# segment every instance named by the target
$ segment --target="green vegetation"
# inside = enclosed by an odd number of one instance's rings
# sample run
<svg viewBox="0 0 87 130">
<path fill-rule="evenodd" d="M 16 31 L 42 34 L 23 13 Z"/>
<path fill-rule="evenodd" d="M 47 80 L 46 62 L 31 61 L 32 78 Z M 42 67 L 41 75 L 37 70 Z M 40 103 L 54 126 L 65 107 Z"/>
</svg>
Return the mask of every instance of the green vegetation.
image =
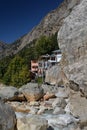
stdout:
<svg viewBox="0 0 87 130">
<path fill-rule="evenodd" d="M 45 54 L 51 54 L 53 50 L 58 49 L 57 36 L 57 34 L 51 36 L 50 37 L 42 36 L 37 40 L 35 46 L 36 58 L 40 58 L 38 57 Z"/>
<path fill-rule="evenodd" d="M 42 55 L 47 54 L 51 54 L 53 50 L 58 49 L 57 36 L 57 32 L 56 34 L 49 37 L 43 36 L 40 37 L 40 38 L 33 41 L 24 48 L 16 55 L 12 57 L 10 56 L 5 58 L 0 61 L 0 82 L 2 82 L 6 84 L 7 85 L 12 85 L 16 87 L 19 87 L 23 85 L 24 84 L 25 84 L 31 80 L 30 67 L 31 60 L 36 59 L 37 59 Z M 37 79 L 39 80 L 36 82 L 40 83 L 42 82 L 41 79 Z"/>
<path fill-rule="evenodd" d="M 26 64 L 25 63 L 24 59 L 17 55 L 17 56 L 14 57 L 8 66 L 8 68 L 3 78 L 4 83 L 8 85 L 11 84 L 11 85 L 19 87 L 20 86 L 30 81 L 30 77 L 28 68 Z"/>
<path fill-rule="evenodd" d="M 38 77 L 36 81 L 39 85 L 43 83 L 43 81 L 42 77 Z"/>
<path fill-rule="evenodd" d="M 1 60 L 0 63 L 0 80 L 1 82 L 7 70 L 8 66 L 10 62 L 13 57 L 9 56 L 10 57 L 7 57 Z"/>
</svg>

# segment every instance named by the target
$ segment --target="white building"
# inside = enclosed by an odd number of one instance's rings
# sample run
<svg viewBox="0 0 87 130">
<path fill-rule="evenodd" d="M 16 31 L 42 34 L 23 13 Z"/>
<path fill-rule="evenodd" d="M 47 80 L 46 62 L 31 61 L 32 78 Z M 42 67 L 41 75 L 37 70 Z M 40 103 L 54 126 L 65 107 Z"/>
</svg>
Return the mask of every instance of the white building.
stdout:
<svg viewBox="0 0 87 130">
<path fill-rule="evenodd" d="M 38 75 L 42 75 L 43 73 L 44 72 L 49 68 L 56 64 L 60 62 L 62 55 L 60 50 L 56 50 L 52 52 L 52 55 L 47 55 L 49 54 L 43 55 L 41 56 L 38 61 Z"/>
<path fill-rule="evenodd" d="M 51 55 L 49 60 L 47 61 L 53 65 L 60 62 L 60 61 L 62 57 L 61 51 L 60 50 L 56 50 L 52 52 L 54 53 Z"/>
</svg>

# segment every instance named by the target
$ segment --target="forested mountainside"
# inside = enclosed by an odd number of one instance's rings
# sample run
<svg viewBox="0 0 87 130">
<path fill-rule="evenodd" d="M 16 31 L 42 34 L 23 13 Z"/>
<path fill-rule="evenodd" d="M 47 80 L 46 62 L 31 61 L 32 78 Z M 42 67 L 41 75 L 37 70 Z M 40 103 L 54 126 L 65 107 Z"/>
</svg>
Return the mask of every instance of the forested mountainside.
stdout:
<svg viewBox="0 0 87 130">
<path fill-rule="evenodd" d="M 4 58 L 0 60 L 0 78 L 1 82 L 2 82 L 8 85 L 12 85 L 18 87 L 23 85 L 24 84 L 25 84 L 31 80 L 31 75 L 30 71 L 31 65 L 31 60 L 36 60 L 34 59 L 38 60 L 38 58 L 42 55 L 47 54 L 51 54 L 53 50 L 58 49 L 57 36 L 57 32 L 56 34 L 48 37 L 44 36 L 42 36 L 37 40 L 33 40 L 31 44 L 29 44 L 22 49 L 22 50 L 15 55 L 11 55 Z"/>
</svg>

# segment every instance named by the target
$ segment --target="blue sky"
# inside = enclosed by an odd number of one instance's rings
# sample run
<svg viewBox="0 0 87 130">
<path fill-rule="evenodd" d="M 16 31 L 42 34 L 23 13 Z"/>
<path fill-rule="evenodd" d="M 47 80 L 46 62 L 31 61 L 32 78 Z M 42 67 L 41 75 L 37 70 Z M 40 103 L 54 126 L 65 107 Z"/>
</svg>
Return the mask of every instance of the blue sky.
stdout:
<svg viewBox="0 0 87 130">
<path fill-rule="evenodd" d="M 7 43 L 10 43 L 14 41 L 23 35 L 29 32 L 33 27 L 37 25 L 46 14 L 52 10 L 58 7 L 58 5 L 64 0 L 0 0 L 0 41 L 3 41 Z"/>
</svg>

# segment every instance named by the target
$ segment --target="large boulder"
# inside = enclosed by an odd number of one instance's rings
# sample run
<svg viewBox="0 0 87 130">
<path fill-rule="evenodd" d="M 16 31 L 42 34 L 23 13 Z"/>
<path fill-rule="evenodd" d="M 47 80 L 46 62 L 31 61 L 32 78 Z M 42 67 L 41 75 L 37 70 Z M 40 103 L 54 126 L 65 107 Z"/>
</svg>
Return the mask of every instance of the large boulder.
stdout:
<svg viewBox="0 0 87 130">
<path fill-rule="evenodd" d="M 78 121 L 71 115 L 67 114 L 60 114 L 58 115 L 51 115 L 46 118 L 48 121 L 49 127 L 50 125 L 53 129 L 54 130 L 76 130 L 77 126 L 78 128 L 77 124 Z M 49 130 L 51 130 L 50 128 Z M 78 130 L 79 130 L 80 129 L 78 129 Z"/>
<path fill-rule="evenodd" d="M 20 130 L 47 130 L 48 124 L 47 120 L 42 118 L 38 116 L 34 116 L 34 114 L 32 117 L 28 117 L 18 118 L 17 123 L 17 129 Z"/>
<path fill-rule="evenodd" d="M 3 86 L 1 87 L 0 88 L 0 98 L 5 101 L 17 100 L 18 98 L 19 93 L 17 88 L 10 86 Z"/>
<path fill-rule="evenodd" d="M 62 85 L 62 80 L 60 74 L 61 76 L 61 69 L 60 65 L 56 65 L 50 68 L 46 71 L 45 82 L 51 84 L 56 85 L 57 84 Z"/>
<path fill-rule="evenodd" d="M 17 130 L 16 127 L 16 117 L 14 112 L 10 106 L 6 104 L 5 104 L 2 102 L 0 102 L 0 130 Z"/>
<path fill-rule="evenodd" d="M 28 101 L 37 101 L 43 97 L 44 92 L 42 88 L 43 87 L 41 87 L 36 83 L 29 83 L 25 85 L 20 88 L 19 91 L 23 93 L 25 97 Z"/>
<path fill-rule="evenodd" d="M 81 88 L 81 87 L 84 88 L 84 92 L 87 97 L 87 94 L 87 61 L 87 0 L 82 0 L 74 7 L 73 8 L 70 14 L 65 19 L 63 24 L 60 29 L 58 33 L 58 41 L 60 48 L 62 52 L 62 59 L 61 63 L 63 71 L 65 74 L 67 78 L 65 79 L 67 79 L 66 83 L 70 83 L 69 86 L 72 86 L 72 90 L 73 89 L 77 91 L 79 90 L 78 87 Z"/>
<path fill-rule="evenodd" d="M 69 108 L 71 113 L 72 113 L 72 115 L 78 118 L 79 118 L 80 122 L 80 127 L 83 128 L 85 126 L 87 126 L 87 99 L 84 97 L 82 97 L 80 92 L 77 93 L 77 92 L 72 93 L 74 92 L 70 93 L 70 95 L 68 105 Z"/>
</svg>

